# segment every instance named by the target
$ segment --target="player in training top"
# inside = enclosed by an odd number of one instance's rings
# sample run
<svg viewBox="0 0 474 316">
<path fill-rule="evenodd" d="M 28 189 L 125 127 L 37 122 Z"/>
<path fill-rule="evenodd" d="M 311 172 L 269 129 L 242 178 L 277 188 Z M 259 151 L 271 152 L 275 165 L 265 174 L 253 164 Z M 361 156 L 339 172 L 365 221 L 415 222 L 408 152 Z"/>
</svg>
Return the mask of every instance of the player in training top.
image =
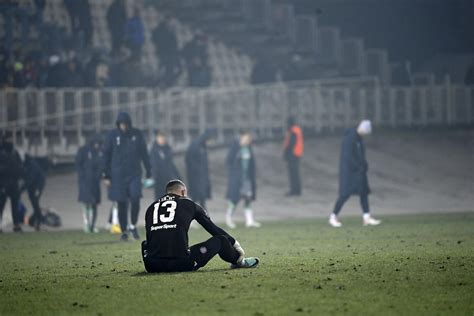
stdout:
<svg viewBox="0 0 474 316">
<path fill-rule="evenodd" d="M 171 272 L 194 271 L 204 266 L 217 254 L 225 261 L 231 264 L 231 268 L 249 268 L 257 266 L 259 262 L 259 258 L 244 258 L 245 253 L 239 242 L 213 223 L 201 206 L 186 197 L 187 191 L 185 184 L 179 180 L 172 180 L 166 185 L 166 194 L 148 207 L 145 218 L 146 240 L 142 242 L 142 255 L 145 267 L 148 272 Z M 204 242 L 188 247 L 188 232 L 190 224 L 194 219 L 206 229 L 213 237 Z"/>
</svg>

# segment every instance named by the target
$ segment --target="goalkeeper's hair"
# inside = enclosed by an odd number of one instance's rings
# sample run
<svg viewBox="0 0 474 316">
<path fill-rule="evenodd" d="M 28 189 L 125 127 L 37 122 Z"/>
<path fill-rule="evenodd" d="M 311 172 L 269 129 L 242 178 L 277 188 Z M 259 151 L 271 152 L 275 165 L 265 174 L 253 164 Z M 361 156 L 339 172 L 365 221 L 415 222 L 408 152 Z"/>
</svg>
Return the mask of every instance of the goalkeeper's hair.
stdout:
<svg viewBox="0 0 474 316">
<path fill-rule="evenodd" d="M 166 186 L 166 193 L 170 193 L 179 191 L 181 189 L 186 188 L 186 185 L 182 181 L 178 179 L 174 179 L 174 180 L 169 181 Z"/>
</svg>

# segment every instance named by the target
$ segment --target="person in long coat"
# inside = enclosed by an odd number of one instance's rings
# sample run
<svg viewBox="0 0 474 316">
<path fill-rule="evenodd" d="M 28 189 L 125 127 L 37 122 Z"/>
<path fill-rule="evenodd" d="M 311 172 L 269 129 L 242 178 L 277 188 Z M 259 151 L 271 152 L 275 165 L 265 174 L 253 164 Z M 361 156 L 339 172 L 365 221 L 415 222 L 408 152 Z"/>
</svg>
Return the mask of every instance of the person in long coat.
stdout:
<svg viewBox="0 0 474 316">
<path fill-rule="evenodd" d="M 18 212 L 19 208 L 20 193 L 19 180 L 24 175 L 24 171 L 21 159 L 19 153 L 14 147 L 13 143 L 4 135 L 0 135 L 0 232 L 2 232 L 2 222 L 3 212 L 7 199 L 10 199 L 11 205 L 11 211 L 13 223 L 13 232 L 22 232 L 21 225 L 21 219 Z"/>
<path fill-rule="evenodd" d="M 211 139 L 215 137 L 215 132 L 211 130 L 206 130 L 205 132 L 193 141 L 191 143 L 186 151 L 185 160 L 187 172 L 188 190 L 190 197 L 204 208 L 207 199 L 210 199 L 212 195 L 211 193 L 212 189 L 210 180 L 207 149 L 207 144 Z"/>
<path fill-rule="evenodd" d="M 84 204 L 83 210 L 84 228 L 84 232 L 99 232 L 95 226 L 97 217 L 97 208 L 101 201 L 101 190 L 100 186 L 103 164 L 103 158 L 102 141 L 100 136 L 94 136 L 87 144 L 79 148 L 76 157 L 76 168 L 78 175 L 78 182 L 79 192 L 78 201 Z"/>
<path fill-rule="evenodd" d="M 141 131 L 133 127 L 129 114 L 125 112 L 120 112 L 116 121 L 117 128 L 109 132 L 104 145 L 104 166 L 103 177 L 107 186 L 109 185 L 108 196 L 111 201 L 117 202 L 119 220 L 122 232 L 121 240 L 125 241 L 128 240 L 127 226 L 134 239 L 138 240 L 140 238 L 136 228 L 142 194 L 142 163 L 145 169 L 147 181 L 151 181 L 151 168 L 146 143 Z M 131 223 L 128 227 L 128 205 L 131 204 Z"/>
<path fill-rule="evenodd" d="M 154 182 L 155 200 L 157 200 L 166 194 L 166 190 L 165 189 L 168 182 L 175 179 L 181 179 L 181 176 L 173 161 L 173 154 L 171 146 L 167 143 L 166 135 L 160 131 L 156 131 L 156 139 L 150 151 L 150 161 Z"/>
<path fill-rule="evenodd" d="M 372 129 L 370 120 L 364 120 L 359 124 L 357 128 L 350 128 L 346 130 L 343 139 L 341 148 L 339 172 L 339 195 L 329 220 L 329 224 L 334 227 L 341 227 L 342 225 L 337 217 L 345 202 L 349 199 L 351 195 L 359 195 L 360 201 L 363 213 L 363 225 L 377 225 L 381 222 L 371 217 L 370 213 L 368 197 L 371 191 L 369 185 L 367 175 L 368 169 L 368 165 L 365 154 L 365 149 L 363 137 L 371 134 Z"/>
<path fill-rule="evenodd" d="M 21 191 L 26 190 L 31 204 L 33 209 L 33 215 L 34 222 L 29 224 L 34 226 L 35 230 L 39 231 L 43 216 L 42 215 L 40 203 L 40 199 L 46 183 L 46 178 L 43 170 L 35 159 L 27 154 L 26 154 L 24 158 L 24 164 L 23 162 L 24 170 L 24 182 Z"/>
<path fill-rule="evenodd" d="M 227 157 L 228 179 L 227 193 L 226 196 L 229 204 L 226 217 L 226 223 L 229 228 L 235 228 L 236 226 L 232 218 L 236 208 L 240 200 L 244 200 L 245 218 L 247 227 L 259 227 L 262 225 L 254 220 L 251 204 L 256 198 L 256 165 L 253 150 L 251 145 L 252 141 L 251 135 L 249 131 L 242 131 L 238 140 L 237 140 L 230 145 Z"/>
</svg>

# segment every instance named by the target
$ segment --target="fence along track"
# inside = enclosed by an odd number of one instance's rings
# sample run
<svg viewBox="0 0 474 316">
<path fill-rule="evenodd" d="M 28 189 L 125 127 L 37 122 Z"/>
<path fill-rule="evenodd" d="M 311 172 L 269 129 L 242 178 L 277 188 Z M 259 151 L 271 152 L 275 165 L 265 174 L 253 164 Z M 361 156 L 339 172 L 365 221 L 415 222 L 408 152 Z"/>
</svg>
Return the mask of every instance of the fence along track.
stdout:
<svg viewBox="0 0 474 316">
<path fill-rule="evenodd" d="M 115 127 L 115 118 L 119 111 L 127 111 L 131 114 L 134 126 L 143 130 L 149 140 L 154 130 L 158 128 L 167 132 L 178 150 L 184 148 L 194 136 L 208 128 L 217 129 L 219 145 L 224 143 L 242 128 L 253 129 L 257 138 L 273 138 L 282 136 L 288 115 L 294 115 L 307 132 L 317 133 L 327 130 L 334 130 L 354 125 L 362 118 L 372 119 L 376 126 L 391 127 L 411 127 L 469 125 L 474 121 L 474 87 L 449 84 L 402 87 L 382 86 L 373 77 L 345 80 L 305 81 L 287 84 L 279 83 L 261 85 L 203 89 L 175 89 L 164 92 L 154 89 L 46 89 L 0 90 L 0 128 L 12 134 L 15 143 L 18 147 L 35 155 L 55 157 L 60 160 L 69 160 L 90 134 L 103 133 Z"/>
</svg>

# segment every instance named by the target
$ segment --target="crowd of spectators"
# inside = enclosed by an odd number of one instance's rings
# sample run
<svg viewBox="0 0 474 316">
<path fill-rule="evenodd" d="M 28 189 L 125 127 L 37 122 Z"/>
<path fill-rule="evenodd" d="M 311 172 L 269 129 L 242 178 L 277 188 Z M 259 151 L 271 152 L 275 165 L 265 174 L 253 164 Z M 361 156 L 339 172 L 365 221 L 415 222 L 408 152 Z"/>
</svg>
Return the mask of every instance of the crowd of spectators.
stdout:
<svg viewBox="0 0 474 316">
<path fill-rule="evenodd" d="M 90 5 L 88 0 L 63 0 L 64 7 L 69 16 L 70 28 L 43 19 L 46 0 L 6 0 L 0 2 L 0 11 L 3 17 L 4 31 L 3 45 L 0 49 L 0 88 L 55 87 L 160 87 L 166 88 L 175 86 L 183 74 L 187 74 L 187 82 L 188 86 L 205 87 L 211 84 L 211 68 L 208 62 L 207 38 L 199 32 L 180 50 L 171 17 L 165 17 L 153 31 L 151 38 L 157 55 L 159 66 L 155 71 L 148 65 L 143 64 L 142 53 L 146 38 L 144 25 L 137 5 L 128 15 L 125 0 L 114 0 L 107 10 L 106 19 L 111 41 L 110 50 L 103 47 L 94 47 L 92 42 L 93 28 Z M 34 26 L 38 35 L 33 39 L 30 33 Z M 19 30 L 15 38 L 14 30 Z"/>
<path fill-rule="evenodd" d="M 173 22 L 171 17 L 167 16 L 157 26 L 153 31 L 152 38 L 158 60 L 160 61 L 159 73 L 159 77 L 163 79 L 162 82 L 164 86 L 173 86 L 177 79 L 182 73 L 184 68 L 186 69 L 189 86 L 200 87 L 205 87 L 210 85 L 211 81 L 211 69 L 208 62 L 207 39 L 205 35 L 198 31 L 194 35 L 190 41 L 185 44 L 181 50 L 179 49 L 176 34 L 173 28 Z"/>
</svg>

